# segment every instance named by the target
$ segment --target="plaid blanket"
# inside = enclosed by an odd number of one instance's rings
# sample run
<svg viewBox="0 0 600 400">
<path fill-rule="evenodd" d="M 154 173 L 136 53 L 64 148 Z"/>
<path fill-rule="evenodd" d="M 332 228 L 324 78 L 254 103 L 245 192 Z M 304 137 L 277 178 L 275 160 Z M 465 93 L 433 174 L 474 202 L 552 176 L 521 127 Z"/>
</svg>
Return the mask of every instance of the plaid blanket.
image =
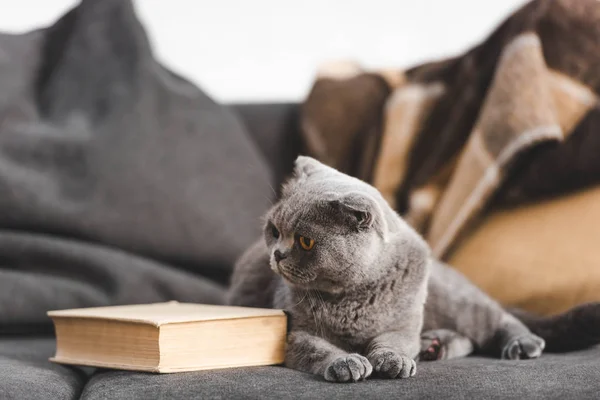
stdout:
<svg viewBox="0 0 600 400">
<path fill-rule="evenodd" d="M 367 71 L 350 62 L 329 63 L 321 68 L 302 109 L 301 126 L 307 153 L 341 170 L 374 184 L 389 202 L 428 240 L 437 256 L 444 257 L 490 204 L 516 204 L 562 193 L 597 183 L 600 179 L 600 112 L 598 97 L 600 86 L 600 2 L 596 0 L 535 0 L 514 13 L 484 42 L 460 56 L 397 71 Z"/>
</svg>

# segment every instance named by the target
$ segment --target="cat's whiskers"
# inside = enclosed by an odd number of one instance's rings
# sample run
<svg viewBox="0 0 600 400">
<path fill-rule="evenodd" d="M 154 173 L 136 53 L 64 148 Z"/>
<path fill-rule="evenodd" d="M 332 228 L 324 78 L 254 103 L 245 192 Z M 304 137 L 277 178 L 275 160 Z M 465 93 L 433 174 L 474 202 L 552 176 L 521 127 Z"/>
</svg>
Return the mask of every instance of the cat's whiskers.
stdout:
<svg viewBox="0 0 600 400">
<path fill-rule="evenodd" d="M 291 307 L 296 307 L 302 303 L 306 298 L 308 293 L 308 291 L 306 291 L 305 290 L 304 295 L 300 301 L 297 301 L 299 302 L 295 304 Z"/>
<path fill-rule="evenodd" d="M 316 291 L 317 296 L 321 304 L 323 312 L 325 312 L 325 302 L 320 292 Z M 322 337 L 324 337 L 324 333 L 322 327 L 321 328 L 321 333 Z"/>
<path fill-rule="evenodd" d="M 317 334 L 321 337 L 323 337 L 323 330 L 315 311 L 316 307 L 315 306 L 317 302 L 317 300 L 314 293 L 312 293 L 313 291 L 309 289 L 307 292 L 309 301 L 311 306 L 310 309 L 312 315 L 315 323 L 315 329 Z"/>
<path fill-rule="evenodd" d="M 316 293 L 319 300 L 320 301 L 323 308 L 325 307 L 325 302 L 320 292 L 319 291 L 315 291 L 315 293 Z"/>
<path fill-rule="evenodd" d="M 268 182 L 267 183 L 268 185 L 271 189 L 276 199 L 277 195 L 277 194 L 275 190 L 272 185 Z"/>
<path fill-rule="evenodd" d="M 315 301 L 316 301 L 318 305 L 320 302 L 321 308 L 321 312 L 325 312 L 324 308 L 325 304 L 325 303 L 319 291 L 315 290 L 314 289 Z M 320 332 L 320 337 L 325 338 L 323 326 L 322 322 L 319 318 L 319 323 L 317 327 Z"/>
<path fill-rule="evenodd" d="M 314 319 L 315 325 L 316 328 L 317 324 L 317 320 L 313 310 L 314 308 L 312 296 L 310 291 L 309 289 L 306 293 L 308 296 L 308 300 L 310 304 L 310 311 Z"/>
</svg>

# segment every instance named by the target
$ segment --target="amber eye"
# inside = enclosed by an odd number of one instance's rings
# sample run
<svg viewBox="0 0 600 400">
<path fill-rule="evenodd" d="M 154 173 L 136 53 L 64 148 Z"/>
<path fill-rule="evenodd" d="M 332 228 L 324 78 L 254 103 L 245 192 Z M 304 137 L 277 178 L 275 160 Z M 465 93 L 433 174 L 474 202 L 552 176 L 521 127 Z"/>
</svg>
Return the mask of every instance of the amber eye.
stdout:
<svg viewBox="0 0 600 400">
<path fill-rule="evenodd" d="M 314 246 L 315 243 L 314 240 L 303 236 L 299 236 L 298 240 L 301 246 L 304 250 L 311 250 Z"/>
<path fill-rule="evenodd" d="M 280 233 L 275 226 L 272 226 L 271 229 L 272 236 L 276 239 L 278 239 L 280 237 Z"/>
</svg>

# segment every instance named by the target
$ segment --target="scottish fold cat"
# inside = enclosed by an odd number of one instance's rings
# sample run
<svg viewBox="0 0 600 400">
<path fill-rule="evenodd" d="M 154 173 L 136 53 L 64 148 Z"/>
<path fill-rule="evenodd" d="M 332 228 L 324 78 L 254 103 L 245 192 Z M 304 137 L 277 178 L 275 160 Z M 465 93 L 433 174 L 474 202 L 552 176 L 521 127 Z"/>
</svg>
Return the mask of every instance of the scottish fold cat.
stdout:
<svg viewBox="0 0 600 400">
<path fill-rule="evenodd" d="M 458 272 L 431 257 L 427 244 L 387 203 L 375 188 L 308 157 L 301 156 L 296 161 L 294 176 L 283 186 L 281 198 L 265 216 L 264 235 L 237 261 L 228 298 L 231 305 L 281 308 L 287 310 L 291 322 L 285 364 L 289 367 L 323 376 L 327 381 L 346 382 L 362 380 L 373 374 L 385 378 L 407 378 L 416 374 L 416 361 L 462 357 L 476 351 L 511 360 L 540 357 L 548 339 L 556 349 L 567 343 L 567 350 L 592 344 L 600 340 L 600 328 L 582 335 L 577 326 L 591 318 L 600 321 L 599 304 L 590 304 L 553 319 L 540 319 L 519 312 L 520 319 L 503 308 Z M 534 334 L 531 329 L 539 331 L 545 338 Z M 564 340 L 568 336 L 571 346 Z"/>
</svg>

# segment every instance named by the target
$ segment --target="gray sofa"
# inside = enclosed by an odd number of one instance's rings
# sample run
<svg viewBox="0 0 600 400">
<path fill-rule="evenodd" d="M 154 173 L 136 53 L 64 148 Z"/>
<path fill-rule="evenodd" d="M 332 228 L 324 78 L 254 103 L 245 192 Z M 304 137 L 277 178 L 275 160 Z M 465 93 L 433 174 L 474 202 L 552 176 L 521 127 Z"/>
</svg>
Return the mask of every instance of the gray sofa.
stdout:
<svg viewBox="0 0 600 400">
<path fill-rule="evenodd" d="M 161 375 L 60 366 L 47 361 L 55 349 L 51 323 L 44 313 L 52 309 L 176 300 L 220 304 L 234 260 L 259 233 L 258 218 L 268 207 L 302 145 L 297 129 L 297 104 L 218 105 L 191 83 L 164 68 L 154 58 L 142 27 L 137 20 L 130 2 L 122 0 L 86 0 L 50 27 L 21 35 L 0 35 L 0 203 L 0 399 L 113 399 L 308 398 L 494 398 L 503 399 L 600 398 L 600 348 L 560 355 L 545 354 L 540 360 L 514 362 L 475 357 L 456 361 L 422 363 L 415 378 L 395 381 L 374 380 L 348 385 L 327 383 L 318 377 L 275 366 Z"/>
<path fill-rule="evenodd" d="M 6 338 L 0 341 L 0 399 L 138 399 L 142 400 L 161 399 L 400 399 L 595 399 L 599 397 L 600 349 L 562 355 L 545 355 L 537 361 L 512 362 L 472 357 L 464 360 L 420 364 L 416 377 L 406 380 L 371 380 L 354 384 L 331 384 L 316 377 L 280 367 L 261 367 L 160 375 L 119 371 L 87 371 L 51 364 L 45 359 L 53 352 L 54 344 L 52 339 L 35 338 L 17 339 Z"/>
</svg>

